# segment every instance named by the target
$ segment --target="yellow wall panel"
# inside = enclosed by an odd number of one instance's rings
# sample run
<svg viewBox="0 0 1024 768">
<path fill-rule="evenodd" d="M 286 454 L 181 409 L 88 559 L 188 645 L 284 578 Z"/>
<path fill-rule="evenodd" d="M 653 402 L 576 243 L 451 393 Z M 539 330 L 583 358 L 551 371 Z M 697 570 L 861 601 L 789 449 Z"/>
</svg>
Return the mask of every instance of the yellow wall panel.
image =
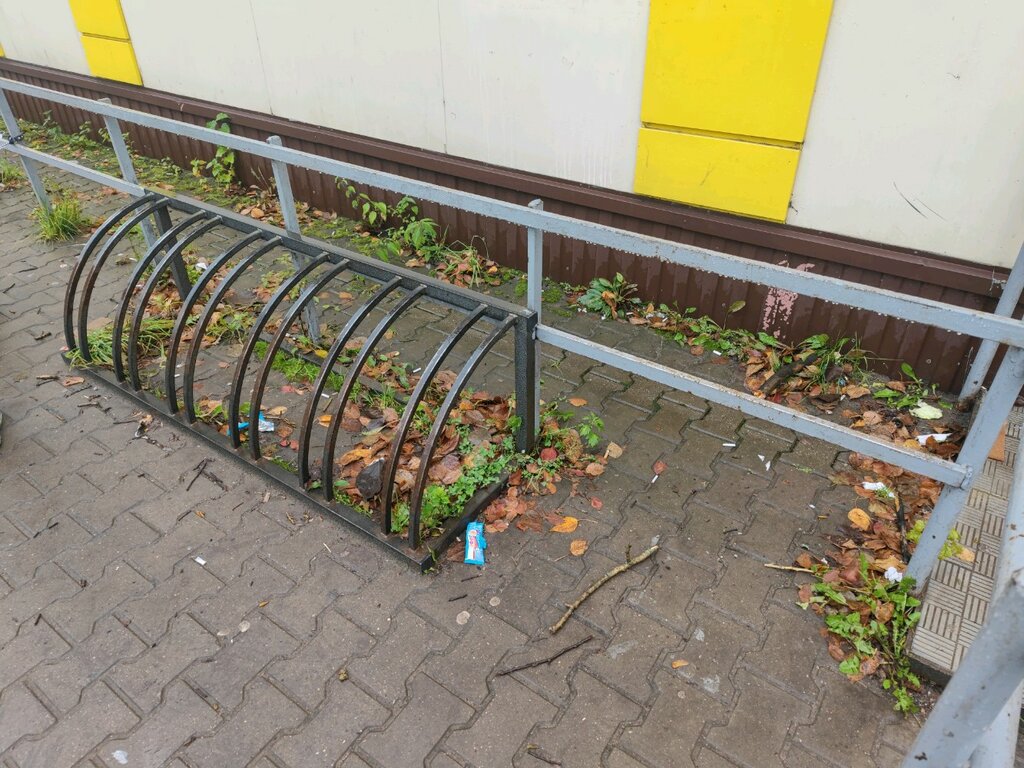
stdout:
<svg viewBox="0 0 1024 768">
<path fill-rule="evenodd" d="M 645 123 L 795 142 L 802 142 L 831 10 L 831 0 L 651 0 L 641 119 Z"/>
<path fill-rule="evenodd" d="M 640 128 L 636 175 L 634 189 L 640 194 L 779 221 L 785 220 L 800 151 L 795 149 L 745 141 L 646 128 Z"/>
<path fill-rule="evenodd" d="M 2 44 L 0 44 L 0 57 L 4 57 L 5 55 L 4 50 Z"/>
<path fill-rule="evenodd" d="M 113 40 L 107 38 L 82 35 L 81 40 L 91 73 L 98 77 L 139 85 L 142 81 L 133 50 L 130 42 Z"/>
<path fill-rule="evenodd" d="M 119 0 L 69 0 L 73 16 L 80 33 L 127 40 L 129 35 Z"/>
</svg>

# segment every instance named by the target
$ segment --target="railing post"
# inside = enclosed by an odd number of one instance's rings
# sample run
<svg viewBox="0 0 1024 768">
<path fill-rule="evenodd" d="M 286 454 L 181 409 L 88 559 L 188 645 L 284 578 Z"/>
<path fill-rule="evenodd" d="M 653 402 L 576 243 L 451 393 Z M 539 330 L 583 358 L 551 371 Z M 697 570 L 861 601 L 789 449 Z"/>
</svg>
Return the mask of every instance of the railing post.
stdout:
<svg viewBox="0 0 1024 768">
<path fill-rule="evenodd" d="M 527 308 L 536 313 L 535 323 L 539 325 L 542 321 L 543 285 L 544 272 L 543 257 L 543 230 L 531 227 L 527 229 Z M 540 389 L 540 373 L 541 369 L 540 348 L 534 335 L 532 345 L 534 358 L 533 362 L 532 379 L 533 394 L 529 411 L 524 408 L 520 411 L 524 420 L 528 418 L 532 421 L 532 436 L 529 441 L 531 448 L 540 428 L 540 404 L 541 400 Z M 535 199 L 527 205 L 532 209 L 542 211 L 544 207 L 542 199 Z"/>
<path fill-rule="evenodd" d="M 128 148 L 121 131 L 119 121 L 112 116 L 102 115 L 103 121 L 120 168 L 122 177 L 126 181 L 135 184 L 139 183 Z M 156 242 L 157 236 L 150 222 L 147 218 L 140 224 L 147 246 L 151 247 Z M 112 104 L 111 99 L 101 97 L 100 102 L 108 105 Z"/>
<path fill-rule="evenodd" d="M 537 344 L 536 335 L 537 319 L 535 315 L 527 317 L 517 317 L 515 324 L 515 371 L 516 413 L 521 419 L 516 436 L 516 448 L 520 451 L 533 451 L 538 433 L 540 403 L 539 398 L 539 384 L 537 360 Z"/>
<path fill-rule="evenodd" d="M 979 346 L 960 393 L 961 400 L 975 396 L 980 390 L 994 359 L 998 346 L 994 341 L 983 339 Z M 1024 244 L 1022 244 L 999 298 L 994 314 L 1009 317 L 1013 316 L 1024 288 Z"/>
<path fill-rule="evenodd" d="M 916 580 L 918 591 L 922 590 L 945 542 L 968 495 L 975 475 L 982 470 L 984 462 L 1024 383 L 1024 349 L 1009 348 L 1004 358 L 961 449 L 956 463 L 967 467 L 972 472 L 959 487 L 945 486 L 924 529 L 907 569 L 907 574 Z"/>
<path fill-rule="evenodd" d="M 39 173 L 37 164 L 31 159 L 20 157 L 22 166 L 41 207 L 47 212 L 51 210 L 50 200 Z M 5 91 L 0 87 L 0 114 L 5 124 L 9 139 L 12 144 L 21 138 L 21 132 L 15 116 L 6 97 Z"/>
<path fill-rule="evenodd" d="M 170 264 L 170 273 L 181 298 L 185 298 L 191 289 L 191 282 L 188 276 L 187 269 L 182 254 L 176 254 Z M 162 236 L 172 228 L 173 224 L 167 207 L 162 207 L 154 214 L 158 235 Z M 167 249 L 172 250 L 177 241 L 176 237 L 172 236 L 166 244 Z M 149 243 L 149 248 L 154 247 Z"/>
<path fill-rule="evenodd" d="M 288 234 L 294 238 L 301 239 L 301 233 L 292 189 L 287 164 L 278 160 L 270 160 L 279 204 L 285 229 Z M 310 339 L 315 343 L 319 343 L 320 337 L 320 327 L 315 298 L 302 310 L 302 316 Z M 307 258 L 292 253 L 291 257 L 294 268 L 298 271 L 304 264 Z M 267 143 L 273 146 L 283 146 L 282 139 L 275 135 L 267 138 Z"/>
</svg>

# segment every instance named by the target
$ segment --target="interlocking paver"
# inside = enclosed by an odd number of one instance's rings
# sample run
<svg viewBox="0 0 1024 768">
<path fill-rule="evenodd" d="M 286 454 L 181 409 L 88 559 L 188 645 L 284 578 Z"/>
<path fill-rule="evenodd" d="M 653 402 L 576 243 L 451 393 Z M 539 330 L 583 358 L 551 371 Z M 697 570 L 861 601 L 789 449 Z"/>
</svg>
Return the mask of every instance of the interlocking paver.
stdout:
<svg viewBox="0 0 1024 768">
<path fill-rule="evenodd" d="M 39 734 L 54 721 L 53 717 L 23 683 L 6 687 L 0 695 L 0 754 L 23 737 Z"/>
<path fill-rule="evenodd" d="M 10 751 L 18 764 L 27 768 L 69 768 L 79 762 L 98 744 L 108 737 L 128 730 L 138 721 L 137 717 L 110 688 L 102 684 L 97 684 L 84 691 L 80 704 L 50 728 L 37 740 L 22 740 Z"/>
</svg>

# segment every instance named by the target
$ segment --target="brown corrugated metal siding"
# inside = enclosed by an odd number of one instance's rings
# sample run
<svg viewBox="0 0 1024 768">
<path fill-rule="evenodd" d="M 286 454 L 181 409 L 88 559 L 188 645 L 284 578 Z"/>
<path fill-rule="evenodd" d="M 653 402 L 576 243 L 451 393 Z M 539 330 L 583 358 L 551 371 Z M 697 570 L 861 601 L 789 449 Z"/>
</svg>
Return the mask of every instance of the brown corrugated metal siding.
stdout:
<svg viewBox="0 0 1024 768">
<path fill-rule="evenodd" d="M 946 258 L 679 205 L 530 174 L 151 90 L 1 59 L 0 75 L 88 98 L 109 97 L 119 105 L 201 125 L 222 110 L 230 114 L 233 133 L 262 140 L 275 133 L 289 147 L 501 200 L 525 204 L 538 196 L 554 212 L 761 261 L 784 265 L 963 306 L 992 310 L 1003 272 Z M 746 306 L 727 320 L 732 327 L 761 328 L 768 287 L 732 281 L 699 271 L 554 236 L 545 237 L 545 273 L 552 278 L 577 284 L 622 271 L 645 299 L 706 313 L 724 323 L 727 307 L 742 299 Z M 976 343 L 974 339 L 800 296 L 782 326 L 769 323 L 766 329 L 794 342 L 820 332 L 855 337 L 885 365 L 887 361 L 908 361 L 918 373 L 948 389 L 959 384 Z M 525 231 L 504 222 L 424 203 L 423 213 L 439 221 L 452 239 L 484 238 L 489 255 L 503 264 L 525 267 Z M 166 157 L 187 168 L 194 157 L 209 157 L 209 145 L 152 130 L 126 126 L 136 150 L 151 157 Z M 296 197 L 318 208 L 346 213 L 350 210 L 332 178 L 301 169 L 290 171 Z M 12 106 L 20 118 L 41 122 L 46 112 L 66 131 L 74 131 L 87 120 L 99 125 L 96 116 L 12 93 Z M 272 176 L 267 161 L 239 154 L 236 167 L 241 181 L 264 185 Z M 372 196 L 394 199 L 380 190 L 368 190 Z"/>
</svg>

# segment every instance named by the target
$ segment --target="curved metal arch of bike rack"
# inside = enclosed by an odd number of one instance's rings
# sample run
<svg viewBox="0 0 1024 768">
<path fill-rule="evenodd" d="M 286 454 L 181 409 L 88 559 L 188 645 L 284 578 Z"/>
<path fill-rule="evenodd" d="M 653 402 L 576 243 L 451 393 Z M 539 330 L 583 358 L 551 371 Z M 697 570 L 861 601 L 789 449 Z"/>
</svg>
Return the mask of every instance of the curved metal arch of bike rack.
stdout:
<svg viewBox="0 0 1024 768">
<path fill-rule="evenodd" d="M 119 382 L 125 381 L 124 362 L 122 355 L 122 342 L 123 330 L 132 297 L 143 274 L 161 251 L 176 240 L 176 238 L 194 224 L 213 217 L 209 212 L 201 211 L 190 215 L 163 234 L 137 263 L 130 277 L 115 314 L 112 337 L 112 354 L 114 375 Z"/>
<path fill-rule="evenodd" d="M 177 353 L 190 315 L 197 302 L 209 284 L 222 268 L 250 244 L 266 236 L 261 231 L 254 231 L 238 240 L 218 256 L 198 278 L 183 301 L 178 313 L 168 345 L 165 369 L 165 387 L 167 394 L 168 413 L 174 414 L 178 412 L 178 404 L 176 379 Z"/>
<path fill-rule="evenodd" d="M 383 473 L 382 530 L 386 533 L 390 532 L 394 486 L 401 451 L 418 407 L 443 362 L 461 340 L 481 317 L 486 309 L 486 305 L 482 305 L 465 316 L 460 324 L 444 339 L 428 362 L 424 365 L 420 378 L 406 403 L 401 419 L 396 427 L 389 454 Z"/>
<path fill-rule="evenodd" d="M 228 412 L 228 431 L 233 447 L 237 449 L 241 446 L 241 431 L 237 426 L 239 422 L 242 386 L 246 369 L 265 326 L 287 295 L 303 281 L 307 275 L 323 264 L 329 262 L 329 254 L 323 253 L 298 269 L 289 280 L 285 281 L 265 304 L 247 337 L 240 355 L 236 363 L 232 380 Z M 251 432 L 255 432 L 251 425 L 258 423 L 258 413 L 253 413 L 250 405 L 249 419 Z"/>
<path fill-rule="evenodd" d="M 380 340 L 395 321 L 425 293 L 424 286 L 416 286 L 403 297 L 381 320 L 370 333 L 350 366 L 338 395 L 338 401 L 328 427 L 328 433 L 322 456 L 322 490 L 327 501 L 334 501 L 333 470 L 334 452 L 336 447 L 338 432 L 346 403 L 366 361 Z"/>
<path fill-rule="evenodd" d="M 159 199 L 155 193 L 150 193 L 134 200 L 127 205 L 119 209 L 109 217 L 90 235 L 72 269 L 66 289 L 65 296 L 65 304 L 73 301 L 87 261 L 101 240 L 127 215 L 141 207 L 149 205 Z M 65 313 L 64 322 L 65 343 L 69 350 L 74 350 L 78 347 L 74 332 L 73 313 Z M 159 203 L 149 209 L 150 213 L 160 207 Z"/>
<path fill-rule="evenodd" d="M 222 222 L 221 217 L 215 216 L 204 221 L 181 238 L 169 249 L 164 257 L 153 268 L 141 291 L 135 301 L 135 305 L 130 324 L 127 359 L 131 385 L 137 391 L 141 390 L 142 384 L 138 369 L 138 340 L 149 303 L 160 277 L 173 260 L 180 257 L 186 247 Z"/>
<path fill-rule="evenodd" d="M 448 417 L 462 391 L 486 354 L 516 322 L 516 318 L 510 315 L 505 321 L 497 325 L 481 343 L 466 362 L 453 383 L 445 399 L 435 415 L 435 420 L 420 457 L 420 464 L 410 497 L 410 516 L 408 530 L 408 541 L 410 548 L 417 549 L 420 543 L 420 522 L 422 507 L 422 499 L 431 459 L 436 449 L 438 440 L 446 425 Z"/>
<path fill-rule="evenodd" d="M 78 313 L 78 334 L 79 348 L 83 358 L 87 363 L 92 360 L 88 344 L 88 311 L 93 293 L 100 271 L 118 243 L 137 225 L 157 211 L 167 207 L 167 201 L 161 201 L 134 215 L 114 232 L 100 250 L 89 269 L 82 291 Z M 66 305 L 65 318 L 65 330 L 72 325 L 74 295 L 69 295 L 70 303 Z M 75 266 L 82 268 L 71 276 L 76 291 L 79 278 L 86 265 L 85 257 Z M 73 289 L 69 284 L 69 291 Z"/>
<path fill-rule="evenodd" d="M 183 373 L 183 400 L 186 417 L 189 423 L 195 423 L 197 419 L 195 412 L 194 391 L 194 374 L 201 346 L 201 340 L 216 310 L 226 293 L 243 273 L 257 260 L 283 243 L 281 237 L 274 237 L 264 243 L 241 261 L 227 274 L 206 303 L 199 319 L 195 324 L 193 341 L 190 346 Z"/>
<path fill-rule="evenodd" d="M 298 460 L 299 480 L 304 488 L 310 483 L 309 458 L 309 444 L 318 405 L 334 366 L 359 324 L 365 319 L 376 306 L 402 284 L 401 278 L 396 277 L 380 287 L 351 317 L 339 333 L 321 364 L 303 415 L 299 438 Z"/>
<path fill-rule="evenodd" d="M 283 342 L 290 327 L 309 302 L 340 274 L 348 269 L 349 260 L 342 260 L 310 286 L 294 301 L 284 316 L 277 331 L 269 343 L 263 360 L 255 378 L 251 397 L 250 414 L 260 412 L 264 392 L 275 357 Z M 258 461 L 262 456 L 260 445 L 259 430 L 250 428 L 249 437 L 251 456 Z"/>
</svg>

